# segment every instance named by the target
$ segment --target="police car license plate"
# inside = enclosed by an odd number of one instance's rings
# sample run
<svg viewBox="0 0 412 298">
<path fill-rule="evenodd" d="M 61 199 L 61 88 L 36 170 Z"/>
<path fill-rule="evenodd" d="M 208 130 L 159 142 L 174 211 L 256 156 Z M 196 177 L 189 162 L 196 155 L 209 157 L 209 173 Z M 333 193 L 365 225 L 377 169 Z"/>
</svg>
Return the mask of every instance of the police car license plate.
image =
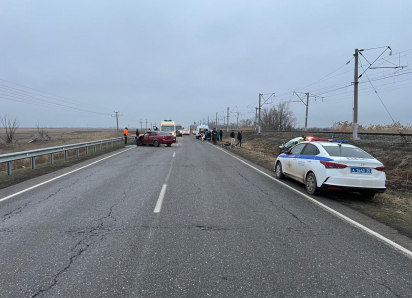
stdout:
<svg viewBox="0 0 412 298">
<path fill-rule="evenodd" d="M 351 168 L 351 173 L 354 174 L 371 174 L 371 169 L 365 168 Z"/>
</svg>

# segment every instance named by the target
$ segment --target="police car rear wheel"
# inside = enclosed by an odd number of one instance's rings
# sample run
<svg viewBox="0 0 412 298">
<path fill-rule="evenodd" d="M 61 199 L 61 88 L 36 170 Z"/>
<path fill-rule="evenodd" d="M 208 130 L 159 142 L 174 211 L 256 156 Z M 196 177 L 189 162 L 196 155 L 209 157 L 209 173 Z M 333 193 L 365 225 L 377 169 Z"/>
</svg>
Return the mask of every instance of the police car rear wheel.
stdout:
<svg viewBox="0 0 412 298">
<path fill-rule="evenodd" d="M 283 173 L 282 172 L 282 166 L 280 162 L 277 162 L 275 169 L 275 177 L 278 179 L 283 179 L 284 177 Z"/>
<path fill-rule="evenodd" d="M 308 193 L 312 195 L 314 195 L 318 193 L 319 191 L 317 187 L 316 175 L 315 177 L 314 173 L 310 173 L 307 175 L 306 182 L 306 188 Z"/>
<path fill-rule="evenodd" d="M 156 139 L 153 143 L 153 144 L 155 147 L 159 147 L 159 143 Z"/>
</svg>

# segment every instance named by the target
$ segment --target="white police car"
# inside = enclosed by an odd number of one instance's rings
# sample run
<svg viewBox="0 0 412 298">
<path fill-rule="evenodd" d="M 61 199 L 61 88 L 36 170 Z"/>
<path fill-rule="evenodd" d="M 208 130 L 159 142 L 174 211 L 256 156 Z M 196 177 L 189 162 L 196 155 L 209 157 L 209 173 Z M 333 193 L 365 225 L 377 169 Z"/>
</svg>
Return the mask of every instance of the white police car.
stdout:
<svg viewBox="0 0 412 298">
<path fill-rule="evenodd" d="M 307 138 L 307 140 L 296 145 L 286 152 L 279 155 L 275 162 L 274 168 L 276 178 L 280 179 L 286 176 L 304 183 L 309 194 L 316 194 L 321 190 L 346 190 L 360 192 L 363 197 L 368 198 L 372 198 L 376 193 L 385 191 L 385 185 L 386 177 L 383 164 L 363 150 L 355 146 L 347 144 L 347 141 L 315 138 Z"/>
</svg>

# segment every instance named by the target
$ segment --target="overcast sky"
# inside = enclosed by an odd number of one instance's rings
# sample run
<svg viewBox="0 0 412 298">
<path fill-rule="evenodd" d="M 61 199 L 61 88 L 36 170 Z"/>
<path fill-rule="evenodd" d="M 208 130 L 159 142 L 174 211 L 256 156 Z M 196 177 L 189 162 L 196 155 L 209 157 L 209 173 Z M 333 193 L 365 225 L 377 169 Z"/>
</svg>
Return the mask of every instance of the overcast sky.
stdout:
<svg viewBox="0 0 412 298">
<path fill-rule="evenodd" d="M 19 119 L 21 126 L 32 127 L 38 123 L 48 127 L 110 127 L 115 125 L 115 119 L 110 116 L 115 111 L 121 111 L 120 126 L 140 127 L 139 120 L 159 123 L 162 119 L 172 119 L 183 125 L 225 114 L 228 106 L 234 112 L 240 111 L 242 119 L 254 117 L 254 109 L 258 104 L 258 93 L 276 93 L 274 103 L 299 100 L 292 91 L 309 92 L 320 97 L 310 99 L 308 127 L 330 127 L 336 121 L 353 121 L 353 59 L 348 65 L 344 64 L 352 59 L 355 48 L 392 47 L 393 55 L 387 50 L 381 57 L 374 66 L 394 66 L 407 65 L 404 69 L 369 69 L 367 73 L 383 102 L 394 119 L 404 124 L 411 123 L 412 100 L 412 67 L 408 62 L 412 63 L 412 0 L 334 1 L 330 0 L 270 1 L 205 1 L 136 1 L 84 1 L 37 1 L 0 0 L 0 114 L 8 114 Z M 359 102 L 359 124 L 391 124 L 391 118 L 364 74 L 361 79 Z M 291 102 L 290 106 L 298 120 L 298 126 L 304 126 L 305 107 L 303 103 Z M 373 62 L 385 48 L 362 52 L 369 62 Z M 231 114 L 231 121 L 236 121 L 235 114 Z M 369 66 L 362 57 L 363 66 Z"/>
</svg>

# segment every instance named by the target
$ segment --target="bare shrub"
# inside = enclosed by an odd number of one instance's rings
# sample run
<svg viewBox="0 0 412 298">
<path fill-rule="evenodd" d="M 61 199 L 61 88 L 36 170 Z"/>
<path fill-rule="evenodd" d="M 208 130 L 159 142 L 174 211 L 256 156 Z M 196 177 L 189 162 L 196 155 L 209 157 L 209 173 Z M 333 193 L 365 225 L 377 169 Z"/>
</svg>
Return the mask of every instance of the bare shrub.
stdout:
<svg viewBox="0 0 412 298">
<path fill-rule="evenodd" d="M 294 128 L 297 119 L 294 115 L 293 111 L 290 110 L 289 103 L 285 102 L 281 102 L 276 106 L 269 109 L 263 109 L 261 113 L 261 122 L 262 128 L 268 130 L 272 129 L 275 130 L 290 130 Z"/>
<path fill-rule="evenodd" d="M 13 142 L 17 128 L 19 127 L 19 122 L 18 124 L 17 118 L 11 119 L 6 113 L 5 115 L 0 117 L 0 121 L 6 132 L 6 136 L 4 137 L 0 136 L 0 137 L 5 143 L 9 144 Z"/>
</svg>

